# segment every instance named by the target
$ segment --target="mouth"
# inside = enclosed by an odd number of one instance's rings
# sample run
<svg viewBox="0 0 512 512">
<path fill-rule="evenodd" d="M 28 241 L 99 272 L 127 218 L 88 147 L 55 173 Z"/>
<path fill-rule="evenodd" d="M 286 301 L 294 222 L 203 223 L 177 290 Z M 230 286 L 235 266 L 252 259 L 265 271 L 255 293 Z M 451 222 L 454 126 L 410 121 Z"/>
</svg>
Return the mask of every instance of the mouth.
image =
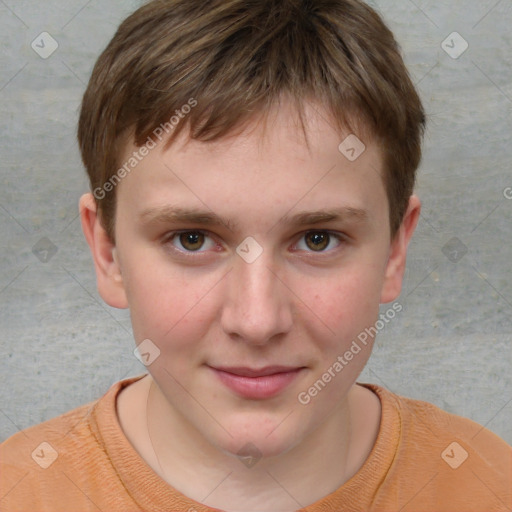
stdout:
<svg viewBox="0 0 512 512">
<path fill-rule="evenodd" d="M 270 366 L 258 369 L 246 367 L 212 367 L 208 367 L 213 371 L 218 379 L 228 388 L 240 396 L 251 399 L 266 399 L 277 395 L 292 383 L 306 367 L 274 366 Z"/>
</svg>

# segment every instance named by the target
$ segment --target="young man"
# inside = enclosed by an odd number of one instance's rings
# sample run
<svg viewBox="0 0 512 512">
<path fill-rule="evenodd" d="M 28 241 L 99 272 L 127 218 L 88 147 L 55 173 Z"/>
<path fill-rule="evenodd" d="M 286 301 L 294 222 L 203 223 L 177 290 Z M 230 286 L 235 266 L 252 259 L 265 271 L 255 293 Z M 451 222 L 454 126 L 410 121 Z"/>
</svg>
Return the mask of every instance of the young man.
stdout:
<svg viewBox="0 0 512 512">
<path fill-rule="evenodd" d="M 485 428 L 423 402 L 399 397 L 378 386 L 355 382 L 370 355 L 380 304 L 394 301 L 400 293 L 408 244 L 419 217 L 420 201 L 412 194 L 424 122 L 423 110 L 392 35 L 375 12 L 358 0 L 257 0 L 249 3 L 241 0 L 156 0 L 145 5 L 125 21 L 97 63 L 83 101 L 78 138 L 93 191 L 80 199 L 82 225 L 94 259 L 99 292 L 108 305 L 130 309 L 137 352 L 150 374 L 116 384 L 100 400 L 16 435 L 2 445 L 1 510 L 88 511 L 338 511 L 504 511 L 512 509 L 511 447 Z"/>
</svg>

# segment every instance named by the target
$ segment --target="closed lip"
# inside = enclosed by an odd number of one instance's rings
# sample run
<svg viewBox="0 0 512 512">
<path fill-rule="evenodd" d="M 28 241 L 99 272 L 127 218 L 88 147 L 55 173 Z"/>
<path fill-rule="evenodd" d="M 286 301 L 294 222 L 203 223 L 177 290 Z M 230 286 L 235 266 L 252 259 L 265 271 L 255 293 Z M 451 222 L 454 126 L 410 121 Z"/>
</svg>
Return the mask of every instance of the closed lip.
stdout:
<svg viewBox="0 0 512 512">
<path fill-rule="evenodd" d="M 275 365 L 257 369 L 246 367 L 216 367 L 212 366 L 213 369 L 235 375 L 246 377 L 251 377 L 255 378 L 260 377 L 283 373 L 288 373 L 292 372 L 297 371 L 303 368 L 298 366 L 294 367 L 288 366 L 281 366 Z"/>
</svg>

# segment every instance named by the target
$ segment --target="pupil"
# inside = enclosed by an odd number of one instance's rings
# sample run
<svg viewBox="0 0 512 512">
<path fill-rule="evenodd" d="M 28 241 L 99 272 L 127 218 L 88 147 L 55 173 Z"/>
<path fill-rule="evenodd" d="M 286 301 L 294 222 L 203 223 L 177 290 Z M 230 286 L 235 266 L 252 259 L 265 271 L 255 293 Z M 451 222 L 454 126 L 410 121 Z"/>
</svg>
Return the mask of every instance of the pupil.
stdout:
<svg viewBox="0 0 512 512">
<path fill-rule="evenodd" d="M 309 248 L 316 250 L 321 249 L 325 249 L 323 248 L 327 247 L 329 238 L 328 235 L 321 233 L 312 233 L 307 237 L 308 243 Z"/>
<path fill-rule="evenodd" d="M 184 247 L 190 250 L 195 250 L 200 248 L 203 242 L 204 235 L 200 233 L 182 233 L 180 237 L 180 241 L 183 246 Z"/>
</svg>

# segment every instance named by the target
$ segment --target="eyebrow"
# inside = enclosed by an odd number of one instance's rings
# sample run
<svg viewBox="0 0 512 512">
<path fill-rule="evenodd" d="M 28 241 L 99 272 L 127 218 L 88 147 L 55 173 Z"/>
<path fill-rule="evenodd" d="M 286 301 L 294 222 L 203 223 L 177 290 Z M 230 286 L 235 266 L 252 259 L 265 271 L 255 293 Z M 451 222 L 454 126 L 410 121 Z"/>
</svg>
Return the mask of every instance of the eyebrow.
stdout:
<svg viewBox="0 0 512 512">
<path fill-rule="evenodd" d="M 140 215 L 140 220 L 145 223 L 187 223 L 208 226 L 216 226 L 223 225 L 233 232 L 237 229 L 238 223 L 229 220 L 222 217 L 211 211 L 197 209 L 172 206 L 165 206 L 145 209 Z M 337 221 L 349 221 L 362 222 L 368 219 L 368 214 L 366 210 L 360 208 L 350 207 L 337 207 L 339 208 L 316 210 L 318 211 L 304 211 L 291 215 L 287 214 L 280 218 L 278 222 L 288 224 L 293 226 L 312 225 Z"/>
</svg>

